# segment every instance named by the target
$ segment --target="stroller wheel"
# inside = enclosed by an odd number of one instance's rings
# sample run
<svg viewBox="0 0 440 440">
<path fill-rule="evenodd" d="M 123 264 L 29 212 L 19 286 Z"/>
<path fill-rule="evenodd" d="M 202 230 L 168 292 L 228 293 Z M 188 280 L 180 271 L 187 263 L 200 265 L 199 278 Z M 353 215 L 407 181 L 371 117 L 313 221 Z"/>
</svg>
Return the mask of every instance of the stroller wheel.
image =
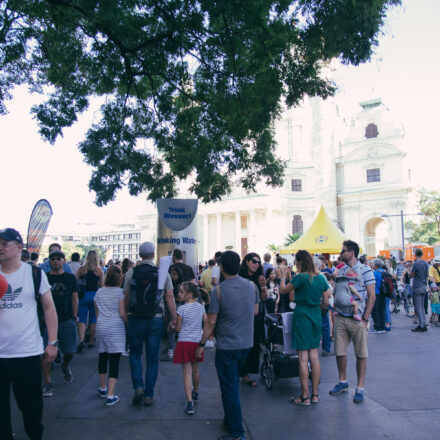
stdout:
<svg viewBox="0 0 440 440">
<path fill-rule="evenodd" d="M 272 390 L 274 383 L 275 379 L 275 375 L 273 367 L 270 365 L 266 365 L 266 367 L 264 371 L 264 381 L 265 385 L 268 390 Z"/>
</svg>

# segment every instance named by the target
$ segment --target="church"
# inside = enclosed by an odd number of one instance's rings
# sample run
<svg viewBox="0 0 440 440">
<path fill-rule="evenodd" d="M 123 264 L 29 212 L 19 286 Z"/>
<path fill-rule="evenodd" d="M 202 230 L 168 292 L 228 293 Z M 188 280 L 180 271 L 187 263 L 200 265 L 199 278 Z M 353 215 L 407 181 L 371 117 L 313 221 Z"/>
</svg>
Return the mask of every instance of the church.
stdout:
<svg viewBox="0 0 440 440">
<path fill-rule="evenodd" d="M 198 213 L 199 261 L 206 261 L 214 255 L 215 251 L 231 249 L 243 256 L 252 251 L 261 255 L 268 251 L 271 245 L 282 246 L 288 234 L 302 233 L 312 224 L 322 205 L 335 224 L 351 239 L 355 240 L 369 256 L 375 256 L 380 249 L 401 244 L 401 213 L 415 213 L 415 193 L 405 146 L 405 135 L 403 123 L 396 119 L 380 98 L 361 102 L 358 113 L 346 119 L 340 113 L 336 99 L 307 98 L 301 107 L 286 110 L 275 126 L 278 149 L 277 154 L 286 164 L 284 186 L 275 189 L 259 184 L 256 192 L 247 194 L 243 189 L 237 189 L 219 203 L 199 204 Z M 156 241 L 157 218 L 155 210 L 153 206 L 138 218 L 142 240 Z M 192 197 L 188 194 L 180 197 Z"/>
</svg>

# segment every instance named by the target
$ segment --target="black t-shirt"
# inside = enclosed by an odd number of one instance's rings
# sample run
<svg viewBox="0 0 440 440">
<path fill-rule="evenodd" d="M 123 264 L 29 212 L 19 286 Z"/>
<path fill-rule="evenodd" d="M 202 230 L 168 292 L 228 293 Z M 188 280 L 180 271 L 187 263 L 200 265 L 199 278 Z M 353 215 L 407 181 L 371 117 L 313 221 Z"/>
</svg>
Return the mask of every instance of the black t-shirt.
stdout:
<svg viewBox="0 0 440 440">
<path fill-rule="evenodd" d="M 48 273 L 47 276 L 49 282 L 57 313 L 59 322 L 64 322 L 72 318 L 73 318 L 72 303 L 72 292 L 78 292 L 77 282 L 75 276 L 71 274 L 65 273 L 58 275 Z"/>
<path fill-rule="evenodd" d="M 185 264 L 186 263 L 179 262 L 175 263 L 170 266 L 169 270 L 170 274 L 174 267 L 175 268 L 176 268 L 178 272 L 182 275 L 182 282 L 189 281 L 195 278 L 195 275 L 193 270 L 190 266 Z"/>
</svg>

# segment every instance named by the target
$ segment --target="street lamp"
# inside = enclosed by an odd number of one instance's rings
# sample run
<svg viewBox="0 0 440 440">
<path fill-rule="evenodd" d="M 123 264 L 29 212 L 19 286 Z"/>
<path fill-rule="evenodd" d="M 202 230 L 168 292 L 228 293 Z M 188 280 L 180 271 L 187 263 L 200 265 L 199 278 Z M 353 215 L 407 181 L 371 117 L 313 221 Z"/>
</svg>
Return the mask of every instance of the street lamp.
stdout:
<svg viewBox="0 0 440 440">
<path fill-rule="evenodd" d="M 425 215 L 422 213 L 408 214 L 404 214 L 402 209 L 399 214 L 389 215 L 391 214 L 382 214 L 381 217 L 401 217 L 401 229 L 402 249 L 402 254 L 403 262 L 405 259 L 405 245 L 404 238 L 404 221 L 403 217 L 406 216 L 421 215 Z"/>
</svg>

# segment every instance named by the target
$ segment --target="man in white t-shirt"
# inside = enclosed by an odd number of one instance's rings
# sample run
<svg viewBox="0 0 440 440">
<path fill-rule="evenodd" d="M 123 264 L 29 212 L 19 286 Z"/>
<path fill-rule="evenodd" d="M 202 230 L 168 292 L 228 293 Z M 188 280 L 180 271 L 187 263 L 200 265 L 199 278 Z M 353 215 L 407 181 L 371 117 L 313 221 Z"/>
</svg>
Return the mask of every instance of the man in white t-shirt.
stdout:
<svg viewBox="0 0 440 440">
<path fill-rule="evenodd" d="M 0 302 L 0 439 L 9 440 L 13 438 L 10 416 L 10 389 L 12 384 L 13 392 L 19 408 L 23 414 L 24 428 L 30 439 L 40 440 L 43 434 L 42 417 L 43 405 L 41 387 L 42 374 L 41 369 L 41 357 L 43 353 L 47 362 L 53 362 L 57 354 L 57 316 L 48 281 L 44 271 L 22 262 L 20 258 L 23 247 L 23 241 L 19 232 L 11 228 L 0 230 L 0 274 L 4 276 L 8 283 L 8 288 Z M 41 280 L 39 290 L 41 304 L 48 333 L 48 344 L 46 350 L 43 349 L 43 342 L 40 331 L 37 310 L 37 304 L 33 276 L 33 270 L 41 272 Z"/>
</svg>

